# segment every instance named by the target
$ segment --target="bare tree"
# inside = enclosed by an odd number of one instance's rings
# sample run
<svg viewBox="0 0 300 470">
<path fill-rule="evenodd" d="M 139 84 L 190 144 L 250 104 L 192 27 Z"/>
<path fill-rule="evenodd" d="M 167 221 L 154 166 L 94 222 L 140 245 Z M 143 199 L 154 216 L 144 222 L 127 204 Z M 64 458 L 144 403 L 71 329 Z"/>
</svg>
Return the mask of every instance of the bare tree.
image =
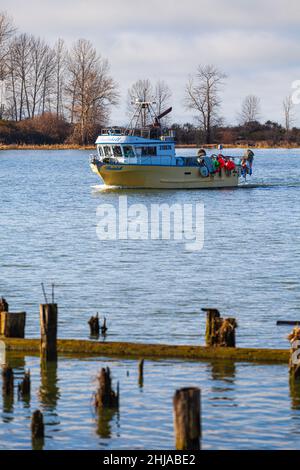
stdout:
<svg viewBox="0 0 300 470">
<path fill-rule="evenodd" d="M 11 37 L 15 30 L 12 19 L 4 12 L 0 12 L 0 119 L 2 119 L 6 102 L 6 84 L 5 80 L 7 76 L 7 58 L 9 51 L 9 41 Z"/>
<path fill-rule="evenodd" d="M 55 109 L 57 117 L 64 115 L 63 108 L 64 110 L 63 102 L 64 82 L 65 82 L 64 78 L 66 70 L 66 65 L 67 53 L 64 41 L 63 39 L 59 38 L 56 43 L 54 47 L 55 61 Z"/>
<path fill-rule="evenodd" d="M 240 123 L 244 125 L 246 125 L 253 122 L 258 121 L 260 114 L 260 100 L 257 96 L 253 95 L 250 95 L 246 96 L 242 103 L 241 111 L 239 117 Z"/>
<path fill-rule="evenodd" d="M 156 84 L 155 89 L 155 93 L 156 111 L 158 115 L 162 113 L 164 111 L 169 107 L 171 106 L 171 100 L 172 94 L 170 89 L 168 85 L 165 81 L 161 80 L 159 80 Z M 161 122 L 162 125 L 166 125 L 169 119 L 168 117 L 164 117 Z"/>
<path fill-rule="evenodd" d="M 158 115 L 166 109 L 170 104 L 170 99 L 172 95 L 171 91 L 167 83 L 161 80 L 157 81 L 157 82 L 154 86 L 149 79 L 144 79 L 142 80 L 138 80 L 130 87 L 128 91 L 127 106 L 128 113 L 130 117 L 136 108 L 135 103 L 138 101 L 143 101 L 152 103 L 155 110 Z M 145 112 L 141 114 L 140 119 L 139 126 L 144 127 L 151 123 L 149 121 L 150 118 L 145 107 Z"/>
<path fill-rule="evenodd" d="M 219 119 L 218 112 L 221 104 L 220 93 L 221 87 L 223 86 L 226 75 L 213 65 L 199 65 L 195 77 L 190 77 L 185 89 L 185 104 L 187 109 L 191 109 L 197 111 L 200 125 L 204 132 L 206 137 L 206 143 L 210 143 L 211 139 L 212 128 L 216 125 Z"/>
<path fill-rule="evenodd" d="M 8 91 L 9 95 L 8 100 L 10 101 L 11 117 L 16 120 L 21 120 L 25 117 L 30 117 L 29 94 L 28 90 L 30 79 L 29 81 L 31 62 L 31 37 L 26 34 L 22 34 L 15 37 L 11 43 L 9 51 L 8 68 L 9 72 Z"/>
<path fill-rule="evenodd" d="M 107 61 L 99 56 L 90 41 L 83 39 L 79 39 L 73 46 L 70 52 L 68 60 L 68 81 L 66 85 L 66 90 L 69 100 L 69 107 L 72 120 L 77 124 L 76 131 L 79 130 L 80 140 L 81 144 L 86 144 L 91 137 L 97 125 L 102 125 L 108 117 L 110 106 L 116 104 L 118 99 L 117 85 L 109 74 L 109 65 Z"/>
<path fill-rule="evenodd" d="M 291 94 L 284 99 L 282 106 L 283 104 L 284 120 L 286 132 L 286 136 L 287 140 L 289 139 L 289 135 L 292 123 L 294 122 L 294 106 Z"/>
<path fill-rule="evenodd" d="M 133 84 L 128 91 L 127 106 L 129 116 L 133 113 L 136 107 L 135 103 L 138 101 L 149 102 L 154 103 L 155 99 L 155 93 L 152 85 L 149 79 L 140 79 Z M 141 113 L 139 126 L 140 124 L 141 128 L 146 127 L 149 123 L 149 117 L 147 113 L 145 108 L 143 113 Z"/>
</svg>

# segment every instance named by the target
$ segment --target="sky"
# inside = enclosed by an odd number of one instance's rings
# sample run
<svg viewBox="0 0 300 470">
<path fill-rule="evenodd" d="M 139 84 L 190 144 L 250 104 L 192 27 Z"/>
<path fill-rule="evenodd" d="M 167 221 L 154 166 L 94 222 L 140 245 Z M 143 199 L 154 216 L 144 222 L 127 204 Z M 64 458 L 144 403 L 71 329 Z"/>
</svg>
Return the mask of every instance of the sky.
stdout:
<svg viewBox="0 0 300 470">
<path fill-rule="evenodd" d="M 112 0 L 0 0 L 0 9 L 13 17 L 17 30 L 40 36 L 52 45 L 59 36 L 69 45 L 80 37 L 91 40 L 100 55 L 108 59 L 113 77 L 118 82 L 121 96 L 120 103 L 112 112 L 111 121 L 117 125 L 126 122 L 126 104 L 127 90 L 136 80 L 148 78 L 155 83 L 158 79 L 166 81 L 172 90 L 172 122 L 192 122 L 196 113 L 184 108 L 184 90 L 189 76 L 194 74 L 199 64 L 213 64 L 228 75 L 222 91 L 222 105 L 221 112 L 226 124 L 236 124 L 243 99 L 250 94 L 256 94 L 261 100 L 261 122 L 270 119 L 283 123 L 282 100 L 293 92 L 292 83 L 300 78 L 300 13 L 299 0 Z M 300 103 L 294 107 L 295 124 L 300 126 Z"/>
</svg>

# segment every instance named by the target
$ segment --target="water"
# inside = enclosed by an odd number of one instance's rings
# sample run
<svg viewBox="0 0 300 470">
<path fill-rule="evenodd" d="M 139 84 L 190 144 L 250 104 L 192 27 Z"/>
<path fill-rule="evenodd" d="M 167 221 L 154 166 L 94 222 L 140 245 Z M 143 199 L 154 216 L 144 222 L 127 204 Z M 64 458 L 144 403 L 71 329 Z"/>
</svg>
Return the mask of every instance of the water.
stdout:
<svg viewBox="0 0 300 470">
<path fill-rule="evenodd" d="M 8 361 L 14 368 L 17 383 L 23 376 L 25 366 L 31 370 L 32 390 L 30 404 L 17 399 L 16 393 L 13 401 L 0 399 L 0 449 L 30 449 L 32 444 L 30 434 L 30 418 L 33 411 L 38 408 L 44 413 L 45 429 L 45 449 L 174 449 L 172 400 L 175 389 L 184 386 L 200 386 L 202 395 L 202 424 L 203 428 L 202 449 L 298 449 L 300 444 L 300 389 L 295 390 L 289 387 L 287 367 L 278 365 L 270 366 L 213 362 L 145 361 L 144 384 L 142 388 L 138 385 L 137 362 L 129 360 L 110 360 L 106 358 L 81 360 L 64 358 L 59 361 L 57 369 L 52 365 L 48 370 L 40 371 L 39 358 L 29 356 L 25 358 L 9 356 Z M 112 369 L 113 385 L 120 381 L 120 411 L 103 416 L 98 422 L 93 407 L 93 397 L 96 387 L 96 378 L 99 368 L 107 365 Z"/>
<path fill-rule="evenodd" d="M 288 348 L 286 336 L 291 327 L 276 327 L 276 319 L 300 319 L 299 245 L 300 150 L 258 150 L 251 182 L 238 189 L 180 191 L 104 190 L 96 176 L 89 171 L 87 151 L 8 151 L 0 153 L 1 242 L 0 247 L 0 295 L 6 296 L 12 311 L 25 310 L 27 314 L 26 335 L 35 337 L 39 335 L 39 304 L 43 299 L 40 282 L 46 283 L 49 298 L 51 281 L 56 283 L 56 299 L 59 305 L 59 337 L 88 338 L 88 318 L 97 311 L 108 318 L 108 340 L 192 344 L 202 344 L 205 320 L 200 307 L 218 307 L 223 315 L 236 317 L 239 323 L 237 342 L 238 346 Z M 30 405 L 14 399 L 14 404 L 3 402 L 0 414 L 0 448 L 30 448 L 30 417 L 33 410 L 41 406 L 46 418 L 46 449 L 79 448 L 173 448 L 172 398 L 175 388 L 188 385 L 201 386 L 203 398 L 203 448 L 300 448 L 300 390 L 289 389 L 287 366 L 168 361 L 145 362 L 145 385 L 141 390 L 137 384 L 137 366 L 136 361 L 100 359 L 77 360 L 65 358 L 59 361 L 58 369 L 40 373 L 38 357 L 9 358 L 19 381 L 26 367 L 31 369 L 33 385 Z M 203 202 L 205 207 L 205 241 L 203 251 L 187 252 L 184 240 L 132 241 L 100 241 L 96 235 L 96 208 L 103 203 L 117 205 L 119 194 L 127 194 L 129 203 L 190 203 Z M 111 365 L 115 383 L 119 379 L 121 388 L 121 411 L 102 423 L 98 432 L 91 402 L 99 367 Z M 195 150 L 182 150 L 193 155 Z"/>
<path fill-rule="evenodd" d="M 88 317 L 97 311 L 108 318 L 108 340 L 199 344 L 203 340 L 205 318 L 200 307 L 210 306 L 219 308 L 222 314 L 237 317 L 239 324 L 237 340 L 239 346 L 287 347 L 286 335 L 290 328 L 276 327 L 276 319 L 300 319 L 300 287 L 299 282 L 300 238 L 300 150 L 257 150 L 254 165 L 254 174 L 250 184 L 237 189 L 213 190 L 151 190 L 101 190 L 100 181 L 88 168 L 88 151 L 1 151 L 0 158 L 1 242 L 0 247 L 0 295 L 7 297 L 12 311 L 27 310 L 27 335 L 39 336 L 38 304 L 43 300 L 40 282 L 46 282 L 50 298 L 50 282 L 56 283 L 56 299 L 59 305 L 59 336 L 64 337 L 86 338 L 88 334 Z M 145 240 L 100 241 L 96 235 L 96 208 L 103 203 L 118 205 L 119 194 L 127 194 L 129 203 L 145 203 L 149 208 L 151 203 L 190 203 L 203 202 L 205 207 L 205 241 L 203 250 L 196 252 L 186 251 L 185 240 Z M 195 150 L 178 150 L 182 152 L 195 154 Z"/>
</svg>

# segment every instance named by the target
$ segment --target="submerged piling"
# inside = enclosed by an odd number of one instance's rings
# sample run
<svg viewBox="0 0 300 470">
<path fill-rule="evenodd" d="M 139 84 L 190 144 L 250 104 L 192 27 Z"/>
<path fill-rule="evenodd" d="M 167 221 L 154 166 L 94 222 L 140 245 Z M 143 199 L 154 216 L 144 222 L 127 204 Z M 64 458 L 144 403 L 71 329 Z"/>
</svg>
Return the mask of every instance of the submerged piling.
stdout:
<svg viewBox="0 0 300 470">
<path fill-rule="evenodd" d="M 105 407 L 110 408 L 118 408 L 119 404 L 119 385 L 117 385 L 117 393 L 112 388 L 111 378 L 110 371 L 109 367 L 105 368 L 102 368 L 98 377 L 98 383 L 99 385 L 95 397 L 95 406 L 98 410 Z"/>
<path fill-rule="evenodd" d="M 143 378 L 144 366 L 144 359 L 142 359 L 139 361 L 138 368 L 138 383 L 140 387 L 143 387 L 144 377 Z"/>
<path fill-rule="evenodd" d="M 98 337 L 99 335 L 100 330 L 99 317 L 98 312 L 95 317 L 93 316 L 89 319 L 88 323 L 90 327 L 90 335 L 94 337 Z"/>
<path fill-rule="evenodd" d="M 42 450 L 44 446 L 44 422 L 43 415 L 40 410 L 36 410 L 32 415 L 31 422 L 31 429 L 32 445 L 32 449 L 35 450 Z"/>
<path fill-rule="evenodd" d="M 41 331 L 40 352 L 42 360 L 50 361 L 57 360 L 57 321 L 58 311 L 57 304 L 40 304 L 40 327 Z"/>
<path fill-rule="evenodd" d="M 174 418 L 174 425 L 176 448 L 178 450 L 199 450 L 200 448 L 201 429 L 200 406 L 200 389 L 195 387 L 189 387 L 176 390 L 173 400 Z"/>
</svg>

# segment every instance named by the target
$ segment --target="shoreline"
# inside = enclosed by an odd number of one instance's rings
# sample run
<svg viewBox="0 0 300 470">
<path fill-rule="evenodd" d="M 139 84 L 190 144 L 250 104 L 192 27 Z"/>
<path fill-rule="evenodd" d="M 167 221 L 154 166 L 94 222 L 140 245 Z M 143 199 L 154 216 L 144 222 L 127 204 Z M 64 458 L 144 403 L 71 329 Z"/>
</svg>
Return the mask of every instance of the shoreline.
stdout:
<svg viewBox="0 0 300 470">
<path fill-rule="evenodd" d="M 53 144 L 49 145 L 47 144 L 43 145 L 27 144 L 21 145 L 17 144 L 1 145 L 0 143 L 0 151 L 11 150 L 95 150 L 95 145 L 89 145 L 83 146 L 75 144 Z M 275 146 L 263 144 L 252 145 L 248 145 L 245 142 L 245 145 L 229 144 L 222 144 L 224 149 L 241 149 L 250 148 L 254 150 L 259 149 L 284 149 L 282 150 L 300 149 L 300 145 L 279 145 Z M 174 147 L 178 149 L 183 148 L 199 149 L 197 148 L 212 149 L 217 149 L 218 144 L 208 144 L 204 145 L 190 144 L 176 144 Z"/>
</svg>

